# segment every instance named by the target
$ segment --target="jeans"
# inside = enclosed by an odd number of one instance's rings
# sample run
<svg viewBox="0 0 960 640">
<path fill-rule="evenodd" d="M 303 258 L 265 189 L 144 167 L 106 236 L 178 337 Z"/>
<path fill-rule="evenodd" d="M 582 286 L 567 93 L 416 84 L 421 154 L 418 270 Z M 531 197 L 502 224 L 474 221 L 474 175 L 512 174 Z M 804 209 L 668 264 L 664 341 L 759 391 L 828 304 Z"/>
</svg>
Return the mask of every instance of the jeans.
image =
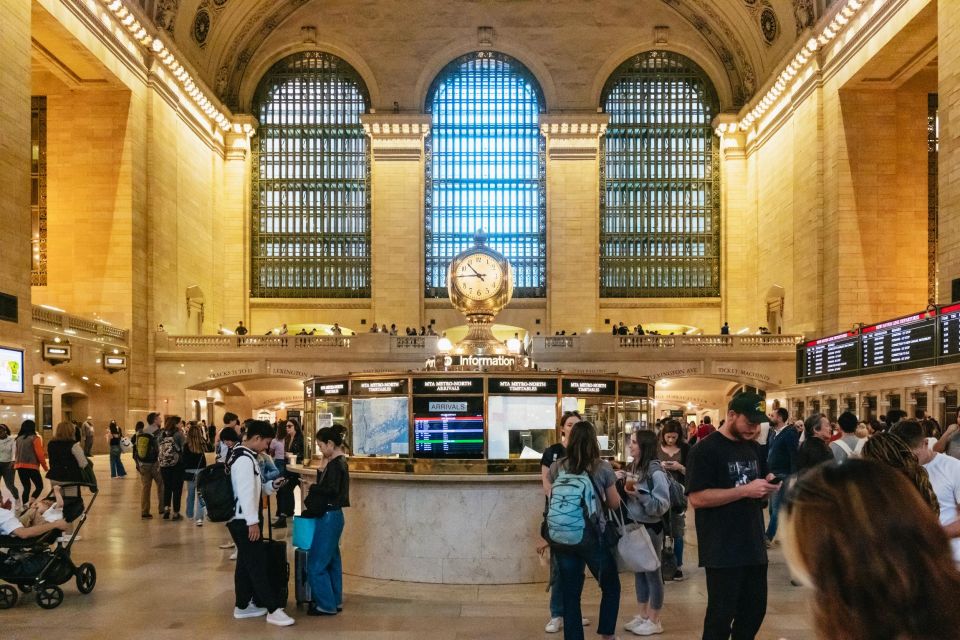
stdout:
<svg viewBox="0 0 960 640">
<path fill-rule="evenodd" d="M 681 569 L 683 562 L 684 541 L 686 517 L 685 513 L 676 513 L 668 512 L 669 528 L 669 532 L 673 540 L 673 545 L 677 568 Z"/>
<path fill-rule="evenodd" d="M 186 517 L 193 520 L 195 512 L 197 520 L 203 520 L 205 515 L 205 507 L 196 488 L 196 474 L 200 469 L 186 470 L 187 490 Z"/>
<path fill-rule="evenodd" d="M 597 579 L 602 592 L 597 633 L 603 635 L 613 635 L 616 630 L 617 617 L 619 612 L 620 582 L 616 564 L 610 549 L 599 543 L 590 549 L 555 549 L 560 570 L 560 586 L 563 596 L 563 624 L 564 640 L 583 640 L 584 636 L 582 623 L 581 598 L 584 582 L 584 568 L 589 568 L 593 576 Z"/>
<path fill-rule="evenodd" d="M 341 509 L 329 511 L 321 518 L 317 518 L 313 541 L 308 553 L 307 571 L 314 607 L 327 613 L 336 613 L 343 603 L 342 566 L 339 542 L 344 526 L 344 517 Z"/>
<path fill-rule="evenodd" d="M 0 462 L 0 478 L 6 485 L 11 494 L 15 500 L 19 500 L 20 494 L 14 483 L 16 473 L 14 469 L 14 462 Z"/>
<path fill-rule="evenodd" d="M 674 553 L 676 561 L 677 568 L 679 569 L 682 567 L 683 561 L 684 539 L 682 535 L 681 535 L 674 538 Z"/>
<path fill-rule="evenodd" d="M 635 573 L 635 584 L 638 604 L 648 604 L 652 609 L 659 610 L 663 609 L 664 595 L 664 587 L 660 568 L 649 572 Z M 662 550 L 663 536 L 647 528 L 654 549 L 658 550 L 658 555 Z"/>
<path fill-rule="evenodd" d="M 121 460 L 121 450 L 119 446 L 111 446 L 109 456 L 110 462 L 111 478 L 116 477 L 122 477 L 127 475 Z"/>
<path fill-rule="evenodd" d="M 173 467 L 161 467 L 160 469 L 163 480 L 163 510 L 170 509 L 171 505 L 173 513 L 180 513 L 185 471 L 182 466 L 177 465 Z"/>
<path fill-rule="evenodd" d="M 563 592 L 560 585 L 559 566 L 556 553 L 551 551 L 551 573 L 550 594 L 549 609 L 551 618 L 562 618 L 564 610 L 563 607 Z"/>
<path fill-rule="evenodd" d="M 29 498 L 36 498 L 40 496 L 43 488 L 43 480 L 39 470 L 27 468 L 18 468 L 17 473 L 23 488 L 22 494 L 22 498 L 25 504 Z M 35 487 L 31 494 L 31 482 Z"/>
<path fill-rule="evenodd" d="M 788 476 L 778 474 L 775 476 L 783 480 L 780 488 L 770 496 L 769 513 L 770 513 L 768 526 L 766 532 L 766 538 L 772 541 L 777 533 L 778 525 L 778 519 L 779 511 L 787 481 Z"/>
<path fill-rule="evenodd" d="M 157 463 L 141 463 L 138 470 L 140 475 L 141 483 L 141 511 L 142 515 L 146 515 L 150 514 L 150 507 L 152 486 L 155 482 L 157 489 L 158 511 L 163 512 L 163 482 L 159 467 Z"/>
<path fill-rule="evenodd" d="M 765 616 L 767 604 L 767 564 L 754 566 L 727 568 L 705 568 L 708 599 L 702 640 L 753 640 L 758 632 Z"/>
<path fill-rule="evenodd" d="M 237 556 L 235 571 L 235 606 L 242 609 L 247 607 L 252 600 L 256 606 L 267 608 L 271 612 L 283 606 L 278 595 L 271 591 L 267 568 L 268 557 L 262 539 L 254 543 L 249 540 L 248 526 L 245 520 L 234 519 L 227 523 L 227 527 L 236 546 Z"/>
</svg>

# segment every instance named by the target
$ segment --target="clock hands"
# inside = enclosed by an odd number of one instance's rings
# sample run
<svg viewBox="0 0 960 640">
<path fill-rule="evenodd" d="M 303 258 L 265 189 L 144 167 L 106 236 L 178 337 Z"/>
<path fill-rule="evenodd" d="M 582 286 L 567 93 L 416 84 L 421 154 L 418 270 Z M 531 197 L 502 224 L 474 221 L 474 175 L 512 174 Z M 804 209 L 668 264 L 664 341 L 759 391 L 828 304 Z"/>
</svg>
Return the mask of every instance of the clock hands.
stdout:
<svg viewBox="0 0 960 640">
<path fill-rule="evenodd" d="M 468 264 L 466 266 L 472 271 L 473 271 L 474 276 L 480 278 L 481 281 L 485 281 L 485 276 L 479 273 L 472 265 Z M 469 276 L 471 274 L 465 274 Z"/>
</svg>

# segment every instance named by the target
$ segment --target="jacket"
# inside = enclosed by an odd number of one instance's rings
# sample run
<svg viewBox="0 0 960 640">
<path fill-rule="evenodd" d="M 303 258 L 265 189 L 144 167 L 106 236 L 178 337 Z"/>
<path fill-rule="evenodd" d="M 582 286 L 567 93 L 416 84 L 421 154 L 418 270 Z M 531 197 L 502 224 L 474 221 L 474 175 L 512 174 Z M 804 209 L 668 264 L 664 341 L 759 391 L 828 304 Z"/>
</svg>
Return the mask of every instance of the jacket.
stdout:
<svg viewBox="0 0 960 640">
<path fill-rule="evenodd" d="M 241 445 L 235 445 L 230 455 L 230 476 L 236 503 L 234 520 L 244 520 L 248 526 L 259 523 L 260 504 L 262 491 L 271 496 L 274 492 L 272 482 L 262 482 L 256 453 L 248 448 Z"/>
<path fill-rule="evenodd" d="M 797 473 L 797 460 L 799 445 L 800 433 L 794 426 L 786 425 L 774 436 L 772 432 L 768 439 L 768 470 L 776 476 L 788 476 Z"/>
</svg>

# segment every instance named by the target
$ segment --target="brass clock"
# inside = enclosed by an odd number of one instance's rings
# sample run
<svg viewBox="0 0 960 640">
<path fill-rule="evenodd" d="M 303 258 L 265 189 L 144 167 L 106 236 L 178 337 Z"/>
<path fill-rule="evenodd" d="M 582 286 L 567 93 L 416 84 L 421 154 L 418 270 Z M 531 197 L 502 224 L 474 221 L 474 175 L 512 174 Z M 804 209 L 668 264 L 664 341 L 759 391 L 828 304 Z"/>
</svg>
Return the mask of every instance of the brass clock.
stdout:
<svg viewBox="0 0 960 640">
<path fill-rule="evenodd" d="M 513 292 L 512 270 L 508 261 L 502 254 L 486 246 L 483 232 L 477 234 L 475 246 L 460 253 L 450 263 L 447 276 L 448 295 L 453 306 L 466 316 L 469 326 L 467 337 L 457 345 L 456 352 L 462 354 L 494 354 L 505 353 L 505 346 L 494 337 L 491 329 L 495 316 L 510 302 Z"/>
</svg>

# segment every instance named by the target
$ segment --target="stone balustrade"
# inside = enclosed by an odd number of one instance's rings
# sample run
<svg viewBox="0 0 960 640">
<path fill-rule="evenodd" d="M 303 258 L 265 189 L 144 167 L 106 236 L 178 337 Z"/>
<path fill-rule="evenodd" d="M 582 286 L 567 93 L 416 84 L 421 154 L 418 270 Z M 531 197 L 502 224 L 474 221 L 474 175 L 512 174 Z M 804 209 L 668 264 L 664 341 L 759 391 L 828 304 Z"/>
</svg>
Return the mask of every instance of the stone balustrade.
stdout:
<svg viewBox="0 0 960 640">
<path fill-rule="evenodd" d="M 32 306 L 32 327 L 39 332 L 69 339 L 77 338 L 124 347 L 129 346 L 129 334 L 128 330 L 118 328 L 100 320 L 93 320 L 71 315 L 65 312 L 41 306 Z"/>
</svg>

